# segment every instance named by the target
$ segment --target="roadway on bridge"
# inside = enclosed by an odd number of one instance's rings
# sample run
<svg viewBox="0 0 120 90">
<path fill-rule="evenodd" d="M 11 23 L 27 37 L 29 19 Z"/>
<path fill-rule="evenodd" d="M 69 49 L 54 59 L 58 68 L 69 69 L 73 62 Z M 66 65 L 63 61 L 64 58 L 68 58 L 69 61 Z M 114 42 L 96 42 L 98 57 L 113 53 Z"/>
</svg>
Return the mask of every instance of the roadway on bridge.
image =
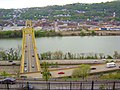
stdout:
<svg viewBox="0 0 120 90">
<path fill-rule="evenodd" d="M 26 34 L 25 37 L 25 53 L 24 66 L 24 72 L 33 72 L 37 71 L 37 67 L 35 55 L 34 50 L 34 44 L 33 43 L 32 34 Z"/>
</svg>

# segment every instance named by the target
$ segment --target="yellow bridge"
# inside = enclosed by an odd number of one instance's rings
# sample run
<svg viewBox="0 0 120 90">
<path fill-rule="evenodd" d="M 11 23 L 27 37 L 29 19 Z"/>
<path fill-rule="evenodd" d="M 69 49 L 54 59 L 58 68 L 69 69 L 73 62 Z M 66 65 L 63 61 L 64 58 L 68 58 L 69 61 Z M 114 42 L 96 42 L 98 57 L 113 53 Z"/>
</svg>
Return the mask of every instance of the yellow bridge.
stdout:
<svg viewBox="0 0 120 90">
<path fill-rule="evenodd" d="M 40 72 L 41 70 L 40 63 L 37 52 L 36 44 L 35 39 L 34 30 L 32 26 L 32 22 L 29 20 L 27 20 L 26 23 L 26 27 L 22 29 L 23 33 L 22 44 L 22 57 L 21 61 L 20 72 L 21 74 L 25 73 Z"/>
</svg>

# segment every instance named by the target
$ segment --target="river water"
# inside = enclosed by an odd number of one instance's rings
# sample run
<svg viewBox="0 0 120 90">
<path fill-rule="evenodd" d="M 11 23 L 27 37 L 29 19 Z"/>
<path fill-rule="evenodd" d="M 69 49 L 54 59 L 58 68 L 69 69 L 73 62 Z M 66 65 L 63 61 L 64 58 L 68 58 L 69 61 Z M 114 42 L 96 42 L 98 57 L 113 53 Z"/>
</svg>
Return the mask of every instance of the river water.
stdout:
<svg viewBox="0 0 120 90">
<path fill-rule="evenodd" d="M 114 51 L 116 51 L 120 52 L 120 36 L 86 36 L 82 37 L 78 36 L 67 36 L 65 37 L 48 37 L 36 38 L 36 41 L 38 52 L 41 53 L 49 51 L 53 51 L 51 52 L 57 51 L 59 50 L 64 52 L 64 53 L 68 52 L 75 53 L 104 53 L 106 55 L 113 55 Z M 0 48 L 8 49 L 9 48 L 17 48 L 18 46 L 22 46 L 22 39 L 0 39 Z"/>
</svg>

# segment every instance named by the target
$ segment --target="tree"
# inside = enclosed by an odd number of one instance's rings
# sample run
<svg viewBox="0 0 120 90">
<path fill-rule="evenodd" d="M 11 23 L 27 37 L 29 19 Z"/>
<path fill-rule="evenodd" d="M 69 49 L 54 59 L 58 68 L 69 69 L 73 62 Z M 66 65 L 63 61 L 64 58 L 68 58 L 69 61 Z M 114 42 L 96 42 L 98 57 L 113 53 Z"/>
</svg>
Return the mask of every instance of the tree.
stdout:
<svg viewBox="0 0 120 90">
<path fill-rule="evenodd" d="M 72 59 L 72 55 L 69 51 L 68 54 L 68 59 Z"/>
<path fill-rule="evenodd" d="M 7 60 L 7 56 L 5 52 L 6 51 L 1 50 L 3 51 L 0 51 L 0 60 Z"/>
<path fill-rule="evenodd" d="M 107 55 L 107 59 L 113 59 L 113 57 L 109 55 Z"/>
<path fill-rule="evenodd" d="M 54 60 L 55 59 L 62 59 L 63 54 L 62 51 L 57 51 L 53 53 Z"/>
<path fill-rule="evenodd" d="M 18 70 L 14 70 L 15 74 L 16 73 L 15 77 L 20 78 L 20 71 Z"/>
<path fill-rule="evenodd" d="M 100 60 L 101 59 L 102 59 L 104 54 L 103 53 L 99 53 Z"/>
<path fill-rule="evenodd" d="M 49 65 L 47 62 L 43 62 L 43 70 L 42 68 L 43 72 L 42 70 L 42 76 L 45 81 L 48 81 L 51 75 L 48 69 Z"/>
<path fill-rule="evenodd" d="M 0 76 L 3 76 L 4 78 L 8 76 L 10 76 L 10 74 L 5 71 L 4 71 L 0 73 Z"/>
<path fill-rule="evenodd" d="M 100 78 L 101 79 L 110 80 L 111 79 L 115 80 L 116 79 L 120 79 L 120 72 L 116 72 L 113 74 L 114 73 L 110 73 L 106 75 L 102 75 Z"/>
<path fill-rule="evenodd" d="M 85 79 L 88 75 L 90 71 L 90 65 L 85 65 L 83 64 L 81 65 L 77 68 L 74 70 L 73 71 L 72 76 L 75 77 L 82 77 L 82 79 Z"/>
<path fill-rule="evenodd" d="M 85 36 L 86 35 L 84 31 L 80 31 L 80 36 Z"/>
<path fill-rule="evenodd" d="M 81 59 L 84 59 L 85 53 L 81 53 L 81 57 L 82 55 Z"/>
<path fill-rule="evenodd" d="M 96 35 L 96 33 L 93 29 L 91 32 L 91 35 Z"/>
<path fill-rule="evenodd" d="M 119 54 L 118 53 L 117 51 L 114 51 L 114 53 L 113 57 L 116 59 L 118 59 Z"/>
</svg>

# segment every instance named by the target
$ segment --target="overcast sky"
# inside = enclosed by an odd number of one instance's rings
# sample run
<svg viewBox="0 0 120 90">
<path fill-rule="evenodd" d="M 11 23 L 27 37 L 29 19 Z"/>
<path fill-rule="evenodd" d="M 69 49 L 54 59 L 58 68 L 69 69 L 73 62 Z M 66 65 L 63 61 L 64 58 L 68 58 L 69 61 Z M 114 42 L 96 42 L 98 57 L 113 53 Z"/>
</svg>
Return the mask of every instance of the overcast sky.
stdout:
<svg viewBox="0 0 120 90">
<path fill-rule="evenodd" d="M 112 1 L 114 0 L 0 0 L 0 8 L 6 8 L 4 9 L 15 8 L 19 8 L 34 7 L 41 7 L 49 5 L 64 5 L 66 4 L 79 3 L 77 2 L 82 3 L 98 3 L 103 2 Z"/>
</svg>

